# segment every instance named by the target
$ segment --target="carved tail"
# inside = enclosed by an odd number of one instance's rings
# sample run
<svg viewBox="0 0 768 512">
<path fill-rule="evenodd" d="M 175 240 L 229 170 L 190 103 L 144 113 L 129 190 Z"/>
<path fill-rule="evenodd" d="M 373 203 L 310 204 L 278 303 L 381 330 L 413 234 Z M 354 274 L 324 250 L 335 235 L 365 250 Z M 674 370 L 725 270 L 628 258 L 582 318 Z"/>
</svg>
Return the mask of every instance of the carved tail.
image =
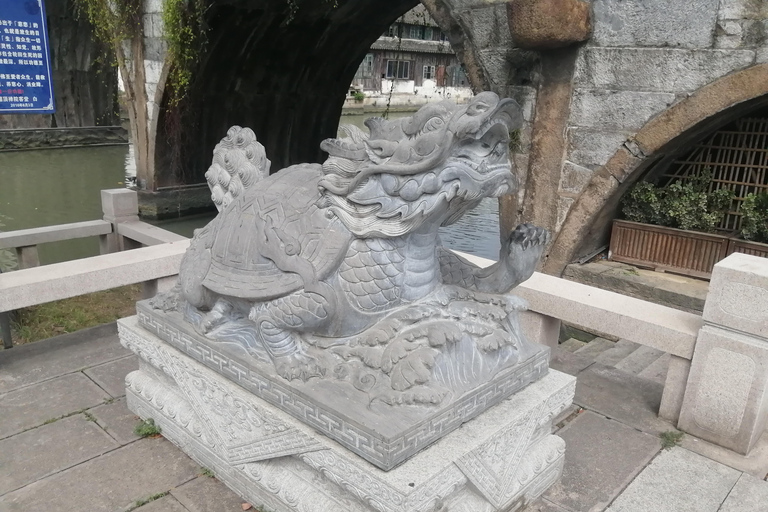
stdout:
<svg viewBox="0 0 768 512">
<path fill-rule="evenodd" d="M 212 199 L 220 212 L 238 196 L 259 181 L 269 176 L 271 162 L 267 159 L 263 145 L 258 142 L 255 135 L 251 129 L 234 126 L 228 130 L 227 135 L 215 148 L 213 154 L 213 161 L 205 175 L 212 193 Z"/>
</svg>

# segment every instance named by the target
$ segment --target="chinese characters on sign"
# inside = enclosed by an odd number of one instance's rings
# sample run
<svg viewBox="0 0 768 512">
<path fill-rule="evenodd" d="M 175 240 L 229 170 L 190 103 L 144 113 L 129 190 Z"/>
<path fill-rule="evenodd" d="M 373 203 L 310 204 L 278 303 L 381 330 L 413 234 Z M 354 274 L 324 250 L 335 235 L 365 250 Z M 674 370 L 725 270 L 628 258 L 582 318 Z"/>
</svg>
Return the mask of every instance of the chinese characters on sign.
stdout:
<svg viewBox="0 0 768 512">
<path fill-rule="evenodd" d="M 55 111 L 48 38 L 43 0 L 0 0 L 0 114 L 15 113 L 51 113 Z"/>
</svg>

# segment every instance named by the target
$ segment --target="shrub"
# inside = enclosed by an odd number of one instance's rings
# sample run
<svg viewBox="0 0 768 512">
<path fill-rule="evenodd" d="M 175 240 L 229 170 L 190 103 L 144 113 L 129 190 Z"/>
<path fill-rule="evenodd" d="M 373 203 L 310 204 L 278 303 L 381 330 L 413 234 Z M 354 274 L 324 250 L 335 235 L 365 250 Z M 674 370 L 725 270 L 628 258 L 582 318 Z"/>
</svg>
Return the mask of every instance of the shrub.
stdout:
<svg viewBox="0 0 768 512">
<path fill-rule="evenodd" d="M 356 91 L 353 93 L 353 97 L 355 101 L 360 102 L 364 101 L 365 97 L 366 97 L 364 93 L 360 91 Z"/>
<path fill-rule="evenodd" d="M 759 194 L 750 194 L 746 196 L 741 206 L 740 211 L 742 215 L 742 223 L 741 234 L 744 239 L 759 242 L 768 243 L 768 193 L 763 193 Z"/>
<path fill-rule="evenodd" d="M 713 175 L 706 169 L 701 175 L 688 177 L 685 181 L 679 180 L 664 187 L 658 187 L 646 182 L 637 183 L 622 200 L 622 212 L 628 220 L 682 229 L 709 232 L 714 231 L 722 219 L 732 200 L 732 193 L 729 189 L 708 190 Z"/>
</svg>

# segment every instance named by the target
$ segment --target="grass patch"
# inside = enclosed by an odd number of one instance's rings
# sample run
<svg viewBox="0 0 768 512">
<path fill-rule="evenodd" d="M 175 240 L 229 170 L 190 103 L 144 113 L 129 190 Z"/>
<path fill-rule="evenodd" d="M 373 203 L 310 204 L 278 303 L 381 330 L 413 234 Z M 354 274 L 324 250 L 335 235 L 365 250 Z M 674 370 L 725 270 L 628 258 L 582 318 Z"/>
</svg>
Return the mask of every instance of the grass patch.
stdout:
<svg viewBox="0 0 768 512">
<path fill-rule="evenodd" d="M 149 419 L 139 422 L 134 428 L 134 434 L 138 436 L 143 437 L 153 436 L 161 434 L 161 429 L 158 425 L 157 426 L 152 418 L 147 418 Z"/>
<path fill-rule="evenodd" d="M 215 478 L 215 475 L 213 471 L 207 468 L 203 467 L 202 467 L 200 471 L 200 473 L 202 476 L 206 476 L 210 478 Z"/>
<path fill-rule="evenodd" d="M 157 500 L 166 496 L 171 492 L 169 490 L 164 492 L 158 493 L 150 496 L 144 499 L 137 500 L 131 508 L 129 508 L 127 512 L 130 512 L 139 508 L 147 504 Z"/>
<path fill-rule="evenodd" d="M 660 434 L 661 444 L 663 449 L 669 449 L 675 446 L 679 445 L 685 433 L 678 431 L 667 431 Z"/>
<path fill-rule="evenodd" d="M 142 284 L 136 284 L 21 309 L 15 312 L 12 327 L 14 343 L 18 345 L 32 342 L 106 323 L 135 314 L 135 302 L 141 298 Z"/>
</svg>

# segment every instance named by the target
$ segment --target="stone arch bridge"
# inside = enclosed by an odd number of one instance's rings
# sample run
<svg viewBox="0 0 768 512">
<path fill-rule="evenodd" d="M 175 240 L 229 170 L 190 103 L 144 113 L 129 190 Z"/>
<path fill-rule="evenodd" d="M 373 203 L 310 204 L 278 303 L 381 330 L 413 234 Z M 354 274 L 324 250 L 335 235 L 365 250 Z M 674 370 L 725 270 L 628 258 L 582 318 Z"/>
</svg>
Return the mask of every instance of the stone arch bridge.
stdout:
<svg viewBox="0 0 768 512">
<path fill-rule="evenodd" d="M 768 102 L 768 2 L 759 0 L 534 0 L 422 0 L 425 7 L 447 35 L 476 91 L 489 90 L 517 99 L 523 108 L 525 122 L 515 159 L 522 186 L 520 195 L 502 200 L 502 235 L 523 219 L 551 229 L 556 234 L 543 270 L 559 275 L 567 263 L 603 244 L 621 195 L 653 165 L 675 157 L 688 144 L 720 126 Z M 299 2 L 294 18 L 288 23 L 288 0 L 214 0 L 206 13 L 209 40 L 183 115 L 168 115 L 165 82 L 170 67 L 163 37 L 162 0 L 144 0 L 143 34 L 123 46 L 127 65 L 123 72 L 126 88 L 132 99 L 130 112 L 140 185 L 150 191 L 165 185 L 202 182 L 214 146 L 232 124 L 252 127 L 276 169 L 300 161 L 322 161 L 319 141 L 334 134 L 347 88 L 369 46 L 391 23 L 418 3 L 414 0 L 310 0 Z"/>
</svg>

